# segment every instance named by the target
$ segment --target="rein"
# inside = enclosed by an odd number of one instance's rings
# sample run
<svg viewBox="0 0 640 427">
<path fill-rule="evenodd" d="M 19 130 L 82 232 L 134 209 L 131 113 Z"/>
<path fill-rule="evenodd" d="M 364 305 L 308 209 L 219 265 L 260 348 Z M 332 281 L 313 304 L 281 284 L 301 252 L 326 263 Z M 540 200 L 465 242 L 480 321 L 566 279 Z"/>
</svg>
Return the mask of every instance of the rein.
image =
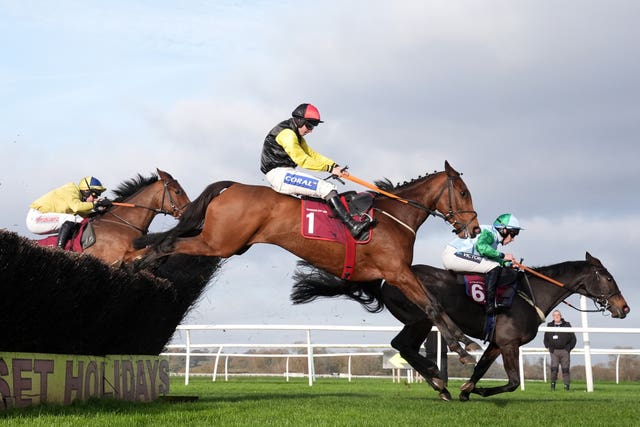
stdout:
<svg viewBox="0 0 640 427">
<path fill-rule="evenodd" d="M 463 213 L 473 213 L 474 215 L 471 221 L 477 217 L 476 211 L 454 211 L 452 195 L 453 189 L 453 179 L 461 179 L 458 177 L 447 176 L 447 186 L 442 186 L 440 192 L 433 203 L 434 207 L 442 196 L 445 190 L 448 190 L 449 205 L 449 209 L 447 213 L 443 214 L 434 209 L 428 207 L 414 200 L 406 199 L 394 194 L 381 189 L 374 185 L 352 175 L 344 176 L 345 180 L 346 179 L 359 184 L 394 200 L 424 211 L 429 215 L 440 218 L 447 222 L 452 218 Z M 456 220 L 451 224 L 453 227 L 452 233 L 458 234 L 467 228 L 469 223 L 463 224 Z M 393 216 L 383 211 L 378 210 L 388 216 L 410 230 L 415 235 L 416 231 L 404 223 Z"/>
<path fill-rule="evenodd" d="M 606 301 L 613 296 L 621 293 L 620 291 L 607 296 L 595 297 L 588 297 L 593 301 L 596 306 L 600 306 L 601 307 L 593 310 L 584 310 L 576 307 L 565 300 L 560 301 L 573 309 L 580 312 L 605 312 L 607 305 Z M 559 287 L 565 287 L 564 284 L 534 270 L 514 260 L 512 261 L 513 265 L 517 267 L 541 278 Z M 541 310 L 536 306 L 534 301 L 531 301 L 523 295 L 520 296 L 528 302 L 539 312 Z M 595 273 L 598 278 L 599 276 L 598 272 L 596 269 Z M 529 283 L 525 274 L 525 278 L 530 289 Z"/>
<path fill-rule="evenodd" d="M 177 180 L 173 180 L 169 182 L 163 182 L 163 193 L 160 208 L 155 208 L 147 206 L 130 203 L 113 202 L 114 206 L 137 208 L 146 209 L 155 213 L 156 214 L 171 215 L 175 217 L 182 213 L 184 207 L 180 208 L 177 206 L 168 187 Z M 105 219 L 102 221 L 128 226 L 138 231 L 144 235 L 147 231 L 139 227 L 117 214 L 111 211 L 104 212 L 109 213 L 119 220 L 120 222 Z M 170 206 L 171 206 L 172 210 L 168 211 L 163 208 L 166 196 L 168 197 Z"/>
<path fill-rule="evenodd" d="M 513 260 L 512 263 L 515 266 L 530 273 L 539 277 L 557 286 L 561 287 L 565 287 L 565 285 L 564 284 L 538 272 L 524 265 L 517 262 L 517 261 Z"/>
</svg>

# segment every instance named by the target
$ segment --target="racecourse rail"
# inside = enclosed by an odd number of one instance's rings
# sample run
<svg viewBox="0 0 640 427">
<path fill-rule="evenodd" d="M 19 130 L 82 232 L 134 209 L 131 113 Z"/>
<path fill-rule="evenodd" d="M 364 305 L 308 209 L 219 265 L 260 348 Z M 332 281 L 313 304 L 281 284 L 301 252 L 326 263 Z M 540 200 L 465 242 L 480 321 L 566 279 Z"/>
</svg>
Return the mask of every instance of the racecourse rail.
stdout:
<svg viewBox="0 0 640 427">
<path fill-rule="evenodd" d="M 347 378 L 351 382 L 351 358 L 355 356 L 382 356 L 383 352 L 357 352 L 314 354 L 314 348 L 349 348 L 391 350 L 390 344 L 370 344 L 316 343 L 312 342 L 312 332 L 326 331 L 347 332 L 399 332 L 402 327 L 382 326 L 352 326 L 306 325 L 220 324 L 218 325 L 179 325 L 176 330 L 185 332 L 185 343 L 167 345 L 167 352 L 161 354 L 168 357 L 185 357 L 185 385 L 189 384 L 189 375 L 190 361 L 192 357 L 215 357 L 214 370 L 212 374 L 212 381 L 217 380 L 219 360 L 224 356 L 225 364 L 225 380 L 228 379 L 228 361 L 230 357 L 257 357 L 286 358 L 285 378 L 289 380 L 289 359 L 307 357 L 309 386 L 313 385 L 315 375 L 314 358 L 348 356 L 348 369 Z M 194 331 L 303 331 L 306 335 L 306 343 L 301 344 L 283 343 L 193 343 L 191 335 Z M 587 327 L 553 328 L 541 326 L 539 332 L 553 331 L 554 332 L 563 331 L 583 334 L 584 347 L 574 349 L 571 354 L 582 354 L 585 358 L 585 377 L 587 381 L 587 391 L 593 391 L 591 355 L 616 355 L 616 382 L 619 382 L 619 363 L 621 355 L 640 355 L 640 349 L 593 349 L 590 345 L 589 334 L 594 333 L 621 334 L 640 334 L 640 328 L 591 328 Z M 236 348 L 248 348 L 252 349 L 267 348 L 275 349 L 296 348 L 306 349 L 306 354 L 266 354 L 225 352 L 225 349 L 234 349 Z M 530 355 L 547 355 L 548 351 L 544 348 L 525 347 L 520 348 L 520 369 L 521 389 L 525 390 L 524 365 L 524 357 Z M 542 357 L 543 363 L 544 381 L 546 381 L 546 357 Z M 214 353 L 200 353 L 193 350 L 212 350 Z M 441 339 L 437 339 L 438 347 L 436 354 L 440 354 Z M 478 358 L 482 351 L 471 353 Z M 409 372 L 406 377 L 411 378 Z"/>
</svg>

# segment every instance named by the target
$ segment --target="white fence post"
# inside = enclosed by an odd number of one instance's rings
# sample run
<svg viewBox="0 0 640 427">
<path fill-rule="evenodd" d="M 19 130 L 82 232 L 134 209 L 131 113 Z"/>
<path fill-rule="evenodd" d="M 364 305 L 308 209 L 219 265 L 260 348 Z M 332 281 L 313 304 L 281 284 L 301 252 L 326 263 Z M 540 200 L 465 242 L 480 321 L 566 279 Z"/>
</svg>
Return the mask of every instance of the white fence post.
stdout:
<svg viewBox="0 0 640 427">
<path fill-rule="evenodd" d="M 313 348 L 311 344 L 311 338 L 310 329 L 307 329 L 306 333 L 307 335 L 307 344 L 308 366 L 308 378 L 309 386 L 313 386 L 314 374 L 313 351 Z"/>
<path fill-rule="evenodd" d="M 191 330 L 187 329 L 186 334 L 186 357 L 185 378 L 185 385 L 189 385 L 189 379 L 190 357 L 190 331 Z"/>
<path fill-rule="evenodd" d="M 592 367 L 591 352 L 591 347 L 589 333 L 586 329 L 583 332 L 583 343 L 585 363 L 585 376 L 587 388 L 587 392 L 594 392 L 593 381 Z M 580 296 L 580 304 L 581 310 L 586 310 L 581 313 L 582 327 L 584 328 L 588 328 L 588 320 L 586 311 L 587 309 L 587 300 L 585 296 Z"/>
</svg>

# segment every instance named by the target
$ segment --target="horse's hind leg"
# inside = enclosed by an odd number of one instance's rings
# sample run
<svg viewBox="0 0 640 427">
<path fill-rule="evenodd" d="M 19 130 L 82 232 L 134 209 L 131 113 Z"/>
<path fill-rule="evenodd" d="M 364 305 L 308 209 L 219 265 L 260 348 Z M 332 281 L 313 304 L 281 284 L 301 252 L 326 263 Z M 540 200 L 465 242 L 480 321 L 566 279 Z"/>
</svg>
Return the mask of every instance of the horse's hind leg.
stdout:
<svg viewBox="0 0 640 427">
<path fill-rule="evenodd" d="M 506 392 L 512 392 L 520 385 L 519 368 L 519 346 L 514 344 L 515 345 L 507 345 L 498 349 L 498 353 L 502 355 L 504 367 L 508 380 L 507 384 L 500 386 L 485 388 L 475 388 L 470 392 L 486 397 Z M 475 372 L 471 379 L 475 378 Z M 474 383 L 478 381 L 479 377 Z"/>
<path fill-rule="evenodd" d="M 470 393 L 478 393 L 478 389 L 475 387 L 477 383 L 486 373 L 489 368 L 500 354 L 500 348 L 498 348 L 496 344 L 490 343 L 478 362 L 474 370 L 470 379 L 461 386 L 461 392 L 459 396 L 461 401 L 468 401 Z"/>
</svg>

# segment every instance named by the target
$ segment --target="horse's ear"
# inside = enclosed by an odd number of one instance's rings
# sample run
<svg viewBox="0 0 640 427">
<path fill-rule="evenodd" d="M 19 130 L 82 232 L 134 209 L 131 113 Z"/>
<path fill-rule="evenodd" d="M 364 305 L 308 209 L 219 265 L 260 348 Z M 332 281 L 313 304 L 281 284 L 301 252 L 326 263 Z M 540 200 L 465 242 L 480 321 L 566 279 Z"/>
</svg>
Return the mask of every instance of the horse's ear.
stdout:
<svg viewBox="0 0 640 427">
<path fill-rule="evenodd" d="M 156 168 L 157 173 L 160 181 L 168 177 L 168 173 L 159 169 L 160 168 Z"/>
<path fill-rule="evenodd" d="M 596 266 L 600 266 L 602 265 L 599 259 L 598 259 L 594 257 L 587 251 L 585 255 L 586 260 L 591 264 Z"/>
<path fill-rule="evenodd" d="M 449 163 L 446 159 L 445 161 L 445 170 L 447 174 L 447 175 L 451 176 L 453 175 L 458 176 L 459 174 Z"/>
</svg>

